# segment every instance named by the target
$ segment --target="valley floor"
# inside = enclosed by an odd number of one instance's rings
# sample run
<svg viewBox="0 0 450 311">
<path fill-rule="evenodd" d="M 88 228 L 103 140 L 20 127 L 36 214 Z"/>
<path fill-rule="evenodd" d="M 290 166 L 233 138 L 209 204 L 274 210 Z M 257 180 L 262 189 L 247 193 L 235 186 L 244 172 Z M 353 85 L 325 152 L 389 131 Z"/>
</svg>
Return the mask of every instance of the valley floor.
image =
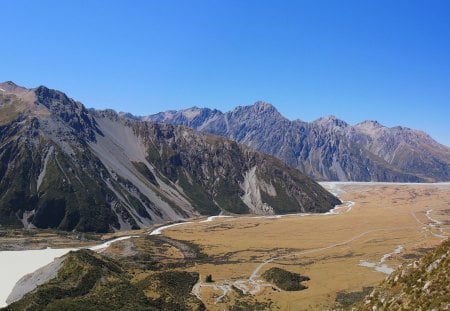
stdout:
<svg viewBox="0 0 450 311">
<path fill-rule="evenodd" d="M 315 215 L 297 215 L 262 217 L 211 217 L 179 224 L 172 224 L 147 231 L 119 232 L 123 238 L 108 248 L 101 246 L 90 248 L 106 255 L 130 260 L 145 249 L 160 263 L 168 269 L 180 269 L 201 274 L 199 281 L 192 289 L 192 293 L 204 303 L 208 310 L 223 310 L 232 305 L 248 306 L 255 310 L 321 310 L 334 308 L 337 295 L 343 305 L 358 296 L 359 291 L 378 284 L 400 263 L 418 258 L 450 235 L 450 184 L 396 184 L 374 183 L 322 183 L 325 187 L 342 199 L 345 203 L 327 214 Z M 311 278 L 301 283 L 308 288 L 300 291 L 283 291 L 275 284 L 271 284 L 262 278 L 263 273 L 273 266 Z M 155 272 L 149 270 L 130 269 L 137 281 Z M 204 281 L 209 274 L 213 282 Z M 43 240 L 41 236 L 33 238 L 39 241 Z M 102 238 L 114 238 L 116 234 Z M 140 237 L 126 239 L 130 235 Z M 146 292 L 151 296 L 158 293 Z"/>
<path fill-rule="evenodd" d="M 193 293 L 204 302 L 209 310 L 221 310 L 242 293 L 251 293 L 256 300 L 273 309 L 288 310 L 320 310 L 333 307 L 337 293 L 362 291 L 363 287 L 375 286 L 400 263 L 417 258 L 450 235 L 450 184 L 323 183 L 325 187 L 334 192 L 346 203 L 329 215 L 316 215 L 273 217 L 218 217 L 208 221 L 194 222 L 168 228 L 162 231 L 165 236 L 178 240 L 184 240 L 198 244 L 212 261 L 197 264 L 190 269 L 201 274 L 201 280 L 194 288 Z M 311 279 L 304 283 L 309 289 L 294 292 L 282 291 L 261 279 L 261 273 L 272 267 L 278 267 L 307 276 Z M 202 282 L 208 274 L 212 275 L 213 283 Z"/>
</svg>

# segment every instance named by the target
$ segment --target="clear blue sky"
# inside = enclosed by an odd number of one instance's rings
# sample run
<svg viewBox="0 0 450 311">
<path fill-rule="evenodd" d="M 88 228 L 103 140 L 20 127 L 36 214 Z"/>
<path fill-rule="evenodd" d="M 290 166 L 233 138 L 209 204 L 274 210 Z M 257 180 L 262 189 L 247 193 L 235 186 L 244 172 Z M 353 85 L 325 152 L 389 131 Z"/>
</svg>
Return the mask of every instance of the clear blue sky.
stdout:
<svg viewBox="0 0 450 311">
<path fill-rule="evenodd" d="M 0 81 L 10 80 L 27 87 L 43 85 L 64 91 L 89 107 L 115 109 L 141 115 L 194 106 L 216 108 L 226 111 L 238 105 L 247 105 L 259 100 L 271 102 L 287 118 L 311 121 L 323 115 L 333 114 L 353 124 L 366 119 L 375 119 L 388 126 L 401 125 L 424 130 L 442 143 L 450 146 L 450 1 L 376 0 L 340 1 L 212 0 L 111 1 L 63 0 L 48 1 L 0 0 L 1 15 L 0 22 Z"/>
</svg>

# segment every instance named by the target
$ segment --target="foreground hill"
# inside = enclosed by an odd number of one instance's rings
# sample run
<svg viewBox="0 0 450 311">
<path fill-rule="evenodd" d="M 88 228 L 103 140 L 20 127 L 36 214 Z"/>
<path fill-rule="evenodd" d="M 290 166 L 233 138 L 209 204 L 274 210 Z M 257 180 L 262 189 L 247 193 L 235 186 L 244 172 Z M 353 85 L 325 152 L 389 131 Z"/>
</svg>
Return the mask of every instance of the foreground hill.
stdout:
<svg viewBox="0 0 450 311">
<path fill-rule="evenodd" d="M 50 279 L 36 288 L 36 284 L 32 284 L 33 274 L 23 280 L 24 284 L 31 282 L 23 287 L 30 286 L 35 289 L 22 297 L 23 293 L 19 294 L 20 300 L 14 302 L 5 309 L 12 310 L 119 310 L 205 310 L 203 303 L 191 294 L 192 287 L 199 279 L 199 274 L 183 271 L 166 271 L 150 274 L 135 263 L 124 264 L 119 260 L 106 257 L 89 250 L 80 250 L 68 254 L 34 273 L 35 278 L 44 277 Z M 139 271 L 140 279 L 135 278 L 136 271 Z M 152 295 L 147 294 L 152 291 L 157 293 Z"/>
<path fill-rule="evenodd" d="M 402 266 L 393 273 L 378 287 L 368 296 L 364 300 L 357 308 L 357 310 L 443 310 L 450 310 L 450 240 L 447 240 L 429 254 L 417 261 Z"/>
<path fill-rule="evenodd" d="M 256 152 L 249 148 L 219 137 L 196 132 L 187 128 L 170 125 L 139 121 L 121 117 L 113 111 L 101 111 L 87 110 L 82 104 L 71 99 L 61 92 L 49 89 L 43 86 L 33 89 L 26 89 L 9 82 L 0 84 L 0 225 L 103 232 L 120 229 L 132 229 L 167 220 L 175 220 L 202 215 L 215 215 L 222 212 L 237 213 L 272 214 L 302 212 L 325 212 L 341 202 L 316 183 L 298 171 L 287 166 L 279 160 Z"/>
<path fill-rule="evenodd" d="M 424 132 L 402 127 L 387 128 L 375 121 L 366 121 L 353 126 L 332 116 L 322 118 L 310 123 L 297 120 L 291 121 L 282 116 L 272 105 L 262 102 L 258 102 L 251 106 L 238 107 L 229 112 L 223 113 L 217 110 L 196 107 L 184 110 L 162 112 L 152 116 L 137 118 L 148 120 L 186 126 L 202 131 L 222 136 L 250 146 L 262 152 L 273 155 L 317 180 L 366 181 L 408 182 L 433 182 L 450 180 L 450 148 L 439 144 Z"/>
</svg>

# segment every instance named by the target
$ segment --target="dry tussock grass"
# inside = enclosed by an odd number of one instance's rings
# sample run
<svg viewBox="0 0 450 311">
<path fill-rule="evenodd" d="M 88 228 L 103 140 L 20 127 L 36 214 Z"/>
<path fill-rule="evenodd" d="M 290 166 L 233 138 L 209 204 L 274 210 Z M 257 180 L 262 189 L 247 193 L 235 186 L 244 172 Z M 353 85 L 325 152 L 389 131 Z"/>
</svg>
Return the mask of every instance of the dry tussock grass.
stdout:
<svg viewBox="0 0 450 311">
<path fill-rule="evenodd" d="M 258 301 L 265 302 L 270 300 L 282 310 L 322 309 L 333 305 L 337 292 L 342 291 L 348 292 L 361 290 L 365 286 L 374 286 L 385 278 L 386 274 L 359 265 L 360 261 L 379 262 L 384 255 L 392 252 L 401 244 L 405 249 L 399 254 L 394 254 L 385 260 L 384 264 L 394 268 L 409 257 L 420 254 L 422 249 L 436 246 L 441 240 L 437 235 L 450 232 L 448 209 L 450 205 L 450 185 L 389 185 L 347 184 L 339 186 L 345 191 L 341 195 L 341 199 L 355 202 L 353 209 L 349 212 L 338 215 L 272 218 L 241 217 L 237 218 L 221 218 L 210 222 L 196 223 L 167 229 L 164 234 L 174 239 L 191 241 L 201 246 L 204 252 L 214 260 L 210 262 L 194 266 L 190 269 L 200 273 L 202 280 L 207 274 L 211 274 L 217 283 L 227 280 L 248 278 L 259 264 L 268 258 L 280 257 L 265 265 L 257 275 L 274 266 L 309 276 L 311 280 L 305 283 L 309 289 L 298 292 L 280 292 L 266 288 L 254 296 Z M 222 303 L 216 303 L 216 298 L 221 295 L 220 291 L 207 289 L 202 292 L 202 297 L 209 310 L 222 310 L 227 299 Z M 436 224 L 426 216 L 429 210 L 429 216 L 442 223 Z M 236 293 L 230 292 L 228 301 L 232 300 Z"/>
</svg>

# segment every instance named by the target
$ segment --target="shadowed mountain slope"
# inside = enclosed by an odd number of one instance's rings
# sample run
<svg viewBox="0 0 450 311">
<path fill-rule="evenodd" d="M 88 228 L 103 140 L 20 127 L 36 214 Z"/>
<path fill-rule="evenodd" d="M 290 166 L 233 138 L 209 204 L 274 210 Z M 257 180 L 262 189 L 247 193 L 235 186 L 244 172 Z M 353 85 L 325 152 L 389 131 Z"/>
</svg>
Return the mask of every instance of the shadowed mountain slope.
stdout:
<svg viewBox="0 0 450 311">
<path fill-rule="evenodd" d="M 46 228 L 83 231 L 106 231 L 144 227 L 157 222 L 222 213 L 238 213 L 269 214 L 303 212 L 326 212 L 340 202 L 316 183 L 301 173 L 270 156 L 263 155 L 247 147 L 217 136 L 197 132 L 189 128 L 125 118 L 110 110 L 102 111 L 88 110 L 80 103 L 68 97 L 64 93 L 41 86 L 34 89 L 25 89 L 10 82 L 0 83 L 0 225 Z"/>
</svg>

